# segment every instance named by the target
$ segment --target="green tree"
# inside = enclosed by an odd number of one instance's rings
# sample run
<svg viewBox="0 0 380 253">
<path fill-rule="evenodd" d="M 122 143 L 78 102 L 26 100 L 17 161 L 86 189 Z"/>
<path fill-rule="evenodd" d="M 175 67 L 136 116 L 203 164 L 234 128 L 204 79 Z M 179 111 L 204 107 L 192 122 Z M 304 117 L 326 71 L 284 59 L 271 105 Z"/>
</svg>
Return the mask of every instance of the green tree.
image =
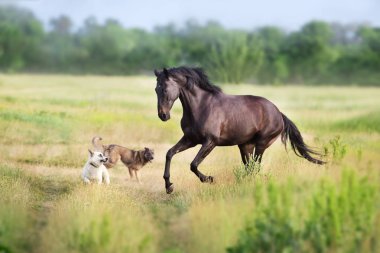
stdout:
<svg viewBox="0 0 380 253">
<path fill-rule="evenodd" d="M 278 28 L 273 26 L 269 26 L 258 29 L 257 34 L 258 37 L 261 41 L 263 46 L 264 56 L 263 65 L 258 75 L 260 82 L 267 83 L 276 83 L 285 82 L 288 75 L 288 67 L 286 62 L 286 58 L 282 51 L 283 45 L 285 41 L 286 37 L 285 32 Z"/>
<path fill-rule="evenodd" d="M 302 82 L 308 81 L 313 83 L 317 82 L 325 77 L 330 66 L 335 58 L 334 51 L 331 46 L 332 34 L 330 27 L 327 23 L 319 21 L 312 21 L 302 27 L 301 31 L 290 34 L 286 40 L 284 47 L 284 52 L 286 55 L 291 74 L 291 81 Z"/>
<path fill-rule="evenodd" d="M 184 63 L 184 56 L 181 36 L 173 23 L 165 26 L 159 26 L 155 28 L 153 33 L 148 33 L 143 31 L 139 31 L 139 35 L 136 39 L 137 42 L 135 46 L 129 49 L 124 60 L 131 72 L 140 72 L 146 70 L 151 70 L 157 68 L 177 66 Z"/>
<path fill-rule="evenodd" d="M 124 56 L 127 51 L 127 34 L 122 26 L 116 20 L 110 19 L 106 21 L 104 25 L 98 24 L 95 18 L 88 18 L 85 22 L 84 27 L 79 31 L 78 36 L 79 45 L 84 48 L 85 52 L 81 57 L 84 65 L 84 71 L 95 73 L 108 74 L 123 73 L 125 70 L 123 63 Z"/>
<path fill-rule="evenodd" d="M 238 83 L 242 82 L 254 77 L 260 67 L 263 58 L 263 54 L 260 42 L 254 34 L 250 34 L 240 30 L 225 30 L 222 26 L 215 22 L 210 22 L 203 27 L 193 22 L 188 22 L 185 32 L 185 48 L 187 49 L 189 62 L 193 62 L 206 68 L 211 75 L 216 79 L 223 82 Z"/>
<path fill-rule="evenodd" d="M 0 69 L 7 71 L 15 71 L 32 67 L 37 62 L 41 61 L 40 52 L 40 46 L 43 36 L 43 31 L 42 26 L 39 20 L 37 20 L 31 12 L 25 9 L 11 6 L 4 6 L 0 8 Z"/>
<path fill-rule="evenodd" d="M 248 82 L 271 83 L 299 83 L 322 84 L 322 83 L 380 85 L 380 29 L 362 24 L 344 24 L 313 21 L 304 25 L 299 31 L 288 33 L 277 27 L 268 26 L 252 31 L 232 29 L 227 29 L 218 23 L 211 21 L 202 25 L 193 20 L 189 20 L 182 29 L 172 24 L 156 27 L 152 32 L 141 29 L 126 29 L 117 20 L 109 19 L 99 24 L 94 17 L 88 18 L 79 29 L 74 30 L 70 18 L 66 16 L 60 16 L 50 20 L 50 28 L 45 32 L 39 20 L 35 18 L 32 12 L 22 8 L 11 6 L 0 6 L 0 71 L 30 71 L 70 73 L 123 74 L 150 73 L 156 68 L 184 65 L 204 67 L 213 80 L 233 83 Z"/>
<path fill-rule="evenodd" d="M 253 35 L 248 34 L 241 31 L 231 31 L 219 37 L 211 44 L 211 49 L 209 55 L 209 59 L 206 65 L 212 74 L 213 72 L 217 78 L 223 82 L 236 83 L 240 83 L 249 79 L 250 78 L 254 78 L 259 68 L 263 58 L 263 53 L 260 41 Z"/>
<path fill-rule="evenodd" d="M 362 27 L 359 31 L 360 36 L 362 40 L 362 46 L 363 44 L 362 53 L 362 57 L 364 61 L 365 65 L 365 67 L 377 71 L 380 69 L 380 28 L 364 27 Z"/>
<path fill-rule="evenodd" d="M 65 16 L 60 16 L 60 17 L 51 19 L 50 22 L 51 31 L 46 34 L 44 43 L 43 52 L 45 56 L 44 68 L 51 71 L 64 72 L 68 72 L 72 69 L 74 60 L 73 59 L 75 52 L 75 47 L 73 38 L 73 34 L 71 32 L 72 27 L 72 23 L 69 17 Z"/>
</svg>

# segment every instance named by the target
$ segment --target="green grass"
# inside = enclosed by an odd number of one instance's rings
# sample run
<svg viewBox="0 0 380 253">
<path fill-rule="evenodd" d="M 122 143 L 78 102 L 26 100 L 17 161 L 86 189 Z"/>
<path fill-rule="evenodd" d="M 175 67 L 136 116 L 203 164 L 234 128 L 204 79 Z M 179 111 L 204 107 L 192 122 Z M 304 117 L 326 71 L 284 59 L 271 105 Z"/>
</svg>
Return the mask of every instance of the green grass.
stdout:
<svg viewBox="0 0 380 253">
<path fill-rule="evenodd" d="M 50 143 L 55 142 L 62 143 L 66 143 L 70 140 L 71 134 L 70 119 L 67 117 L 65 112 L 55 112 L 41 111 L 23 112 L 7 110 L 0 110 L 0 122 L 2 122 L 2 125 L 7 125 L 8 122 L 12 122 L 20 125 L 20 127 L 24 125 L 31 126 L 31 129 L 35 128 L 43 130 L 38 135 L 30 136 L 29 128 L 17 129 L 23 136 L 24 142 L 29 143 Z M 5 135 L 8 129 L 5 129 L 2 136 L 8 143 L 12 143 L 13 139 L 9 135 Z M 50 132 L 49 135 L 45 133 Z M 11 129 L 11 131 L 15 129 Z"/>
<path fill-rule="evenodd" d="M 373 112 L 367 113 L 364 115 L 358 116 L 338 122 L 335 124 L 336 129 L 348 131 L 367 132 L 371 133 L 373 132 L 380 133 L 380 111 L 375 111 Z"/>
<path fill-rule="evenodd" d="M 306 142 L 326 155 L 327 165 L 318 166 L 296 156 L 277 141 L 265 152 L 262 165 L 258 167 L 253 163 L 246 167 L 242 165 L 237 147 L 216 148 L 199 167 L 203 173 L 215 176 L 215 185 L 201 184 L 189 169 L 199 147 L 178 154 L 173 158 L 171 173 L 175 191 L 172 195 L 166 195 L 162 178 L 166 152 L 181 136 L 180 122 L 182 111 L 178 101 L 173 108 L 170 121 L 161 123 L 157 115 L 154 77 L 61 76 L 51 75 L 0 75 L 0 190 L 0 252 L 227 252 L 362 252 L 379 252 L 380 218 L 379 182 L 380 178 L 380 135 L 379 128 L 380 88 L 327 87 L 224 85 L 222 89 L 231 94 L 254 94 L 268 98 L 298 126 Z M 142 186 L 128 179 L 127 169 L 120 165 L 110 170 L 111 186 L 84 186 L 80 179 L 81 169 L 87 158 L 92 138 L 95 134 L 102 136 L 106 144 L 114 143 L 137 149 L 148 147 L 155 149 L 155 160 L 142 169 Z"/>
<path fill-rule="evenodd" d="M 378 175 L 371 179 L 360 176 L 352 170 L 344 170 L 338 183 L 328 178 L 323 179 L 316 183 L 307 187 L 300 187 L 292 180 L 282 185 L 273 180 L 268 185 L 259 185 L 255 188 L 257 192 L 253 197 L 256 204 L 255 212 L 240 234 L 237 244 L 229 248 L 229 252 L 371 252 L 380 250 L 380 246 L 377 241 L 378 235 L 378 230 L 376 231 L 376 219 L 378 219 L 378 210 L 380 203 L 380 188 L 378 184 Z M 306 195 L 296 194 L 299 190 L 310 192 Z"/>
<path fill-rule="evenodd" d="M 256 160 L 252 158 L 254 157 L 250 157 L 248 163 L 246 164 L 241 163 L 240 165 L 235 167 L 233 171 L 235 176 L 235 178 L 238 183 L 243 181 L 245 180 L 249 180 L 253 178 L 259 174 L 262 168 L 261 164 L 255 161 Z"/>
<path fill-rule="evenodd" d="M 41 233 L 42 241 L 40 252 L 153 252 L 157 250 L 157 245 L 155 231 L 151 219 L 144 209 L 133 202 L 126 193 L 111 187 L 104 188 L 95 185 L 88 187 L 79 187 L 73 192 L 69 194 L 59 201 L 54 209 L 50 214 L 48 218 L 48 224 Z"/>
<path fill-rule="evenodd" d="M 31 208 L 33 204 L 33 196 L 29 182 L 23 177 L 23 173 L 18 169 L 0 165 L 0 187 L 1 191 L 0 198 L 0 252 L 28 252 L 29 247 L 32 243 L 29 236 L 32 231 L 33 222 L 30 216 Z"/>
</svg>

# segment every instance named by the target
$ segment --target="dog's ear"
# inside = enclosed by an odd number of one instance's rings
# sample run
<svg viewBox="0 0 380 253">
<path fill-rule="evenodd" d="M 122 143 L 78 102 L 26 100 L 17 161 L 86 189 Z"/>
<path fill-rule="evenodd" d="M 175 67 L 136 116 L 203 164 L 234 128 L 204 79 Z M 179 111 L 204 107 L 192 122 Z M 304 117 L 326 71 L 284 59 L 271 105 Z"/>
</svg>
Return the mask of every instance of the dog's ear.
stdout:
<svg viewBox="0 0 380 253">
<path fill-rule="evenodd" d="M 154 73 L 157 78 L 160 74 L 160 72 L 159 71 L 155 69 L 154 72 Z"/>
<path fill-rule="evenodd" d="M 91 157 L 93 156 L 93 152 L 89 149 L 88 150 Z"/>
</svg>

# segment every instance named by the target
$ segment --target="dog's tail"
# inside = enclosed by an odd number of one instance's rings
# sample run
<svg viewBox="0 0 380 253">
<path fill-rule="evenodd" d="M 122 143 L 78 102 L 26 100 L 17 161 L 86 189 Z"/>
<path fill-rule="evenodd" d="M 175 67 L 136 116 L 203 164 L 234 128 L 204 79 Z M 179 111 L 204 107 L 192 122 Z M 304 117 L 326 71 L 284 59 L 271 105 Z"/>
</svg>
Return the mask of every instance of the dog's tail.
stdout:
<svg viewBox="0 0 380 253">
<path fill-rule="evenodd" d="M 93 136 L 92 143 L 95 149 L 99 151 L 103 151 L 102 144 L 100 142 L 102 141 L 102 137 L 98 136 L 95 136 L 94 138 Z"/>
</svg>

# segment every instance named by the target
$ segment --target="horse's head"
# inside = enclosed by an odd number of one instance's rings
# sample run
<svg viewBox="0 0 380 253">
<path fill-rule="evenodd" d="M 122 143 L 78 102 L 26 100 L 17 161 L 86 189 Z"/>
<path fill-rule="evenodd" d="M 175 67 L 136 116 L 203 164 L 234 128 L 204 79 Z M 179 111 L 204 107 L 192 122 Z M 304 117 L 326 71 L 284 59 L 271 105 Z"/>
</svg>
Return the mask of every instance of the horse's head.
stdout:
<svg viewBox="0 0 380 253">
<path fill-rule="evenodd" d="M 177 79 L 170 75 L 169 71 L 164 67 L 163 71 L 159 71 L 155 70 L 154 72 L 157 78 L 157 84 L 155 90 L 157 95 L 158 105 L 158 116 L 162 121 L 166 121 L 170 119 L 170 111 L 175 101 L 179 97 L 181 85 Z"/>
</svg>

